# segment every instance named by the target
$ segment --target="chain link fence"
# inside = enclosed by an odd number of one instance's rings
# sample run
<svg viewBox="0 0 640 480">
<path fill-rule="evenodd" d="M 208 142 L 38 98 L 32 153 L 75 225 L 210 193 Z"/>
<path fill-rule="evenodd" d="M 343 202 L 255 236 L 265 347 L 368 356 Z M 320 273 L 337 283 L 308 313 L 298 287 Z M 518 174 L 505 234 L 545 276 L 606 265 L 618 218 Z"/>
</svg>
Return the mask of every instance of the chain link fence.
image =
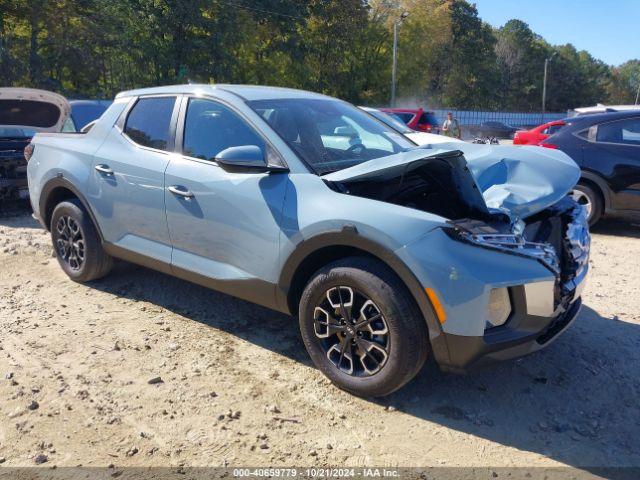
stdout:
<svg viewBox="0 0 640 480">
<path fill-rule="evenodd" d="M 446 109 L 437 109 L 432 111 L 440 127 L 450 111 L 458 121 L 461 127 L 462 139 L 469 140 L 476 136 L 486 137 L 487 136 L 501 136 L 499 135 L 486 133 L 484 128 L 479 128 L 487 122 L 499 122 L 508 126 L 520 129 L 528 129 L 552 121 L 566 118 L 567 113 L 546 113 L 516 112 L 490 111 Z M 506 136 L 509 138 L 513 134 Z"/>
<path fill-rule="evenodd" d="M 471 125 L 476 126 L 488 121 L 494 121 L 501 122 L 516 127 L 531 128 L 544 123 L 565 118 L 568 113 L 545 113 L 517 112 L 487 111 L 444 109 L 438 109 L 433 111 L 440 124 L 446 119 L 447 113 L 451 112 L 461 125 Z"/>
</svg>

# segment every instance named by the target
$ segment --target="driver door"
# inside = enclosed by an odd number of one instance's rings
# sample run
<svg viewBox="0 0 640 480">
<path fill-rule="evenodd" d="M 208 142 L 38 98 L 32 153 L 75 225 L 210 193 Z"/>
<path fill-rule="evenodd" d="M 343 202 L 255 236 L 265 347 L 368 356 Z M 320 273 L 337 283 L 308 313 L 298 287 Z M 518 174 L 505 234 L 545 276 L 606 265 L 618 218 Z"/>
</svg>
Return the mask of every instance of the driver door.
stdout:
<svg viewBox="0 0 640 480">
<path fill-rule="evenodd" d="M 171 266 L 176 274 L 210 286 L 218 290 L 265 304 L 273 297 L 278 276 L 279 240 L 282 207 L 289 176 L 285 173 L 229 173 L 216 163 L 215 158 L 219 152 L 233 146 L 256 145 L 266 154 L 267 144 L 261 135 L 242 117 L 228 106 L 206 98 L 185 97 L 182 103 L 176 140 L 176 149 L 181 153 L 171 158 L 165 174 L 165 203 L 169 234 L 173 246 Z"/>
</svg>

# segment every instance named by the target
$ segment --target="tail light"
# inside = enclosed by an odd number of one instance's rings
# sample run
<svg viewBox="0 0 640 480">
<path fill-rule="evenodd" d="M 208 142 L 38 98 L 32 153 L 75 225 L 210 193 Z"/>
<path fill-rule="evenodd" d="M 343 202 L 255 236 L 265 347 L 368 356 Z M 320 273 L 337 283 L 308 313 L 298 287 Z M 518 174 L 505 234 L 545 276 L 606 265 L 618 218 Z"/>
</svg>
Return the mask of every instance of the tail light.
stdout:
<svg viewBox="0 0 640 480">
<path fill-rule="evenodd" d="M 35 146 L 32 144 L 30 143 L 25 147 L 24 152 L 24 156 L 27 162 L 30 160 L 34 152 Z"/>
<path fill-rule="evenodd" d="M 419 124 L 418 127 L 419 130 L 425 132 L 431 132 L 432 128 L 431 124 Z"/>
<path fill-rule="evenodd" d="M 538 143 L 538 147 L 539 146 L 552 149 L 556 149 L 558 148 L 557 145 L 549 143 L 543 142 Z"/>
</svg>

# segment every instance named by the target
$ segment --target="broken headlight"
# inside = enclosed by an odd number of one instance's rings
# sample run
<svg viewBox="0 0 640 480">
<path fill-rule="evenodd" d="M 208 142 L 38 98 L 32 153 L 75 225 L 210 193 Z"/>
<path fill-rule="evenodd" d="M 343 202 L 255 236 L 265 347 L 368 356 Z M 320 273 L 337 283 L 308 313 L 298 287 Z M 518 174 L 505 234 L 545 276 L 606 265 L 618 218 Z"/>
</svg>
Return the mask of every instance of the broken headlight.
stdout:
<svg viewBox="0 0 640 480">
<path fill-rule="evenodd" d="M 501 223 L 492 225 L 482 221 L 469 219 L 449 222 L 453 227 L 445 230 L 448 235 L 457 240 L 487 248 L 538 260 L 558 275 L 560 269 L 559 259 L 555 249 L 551 244 L 531 242 L 527 241 L 523 235 L 524 225 L 522 221 L 518 221 L 510 225 Z"/>
</svg>

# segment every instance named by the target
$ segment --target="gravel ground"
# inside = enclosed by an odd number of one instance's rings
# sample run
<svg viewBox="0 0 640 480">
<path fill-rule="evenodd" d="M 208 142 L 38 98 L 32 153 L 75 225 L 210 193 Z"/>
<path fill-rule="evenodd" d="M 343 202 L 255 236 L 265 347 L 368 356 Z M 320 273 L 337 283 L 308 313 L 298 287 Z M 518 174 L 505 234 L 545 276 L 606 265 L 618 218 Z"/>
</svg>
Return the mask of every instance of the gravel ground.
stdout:
<svg viewBox="0 0 640 480">
<path fill-rule="evenodd" d="M 446 375 L 429 365 L 405 389 L 380 401 L 362 400 L 336 389 L 312 366 L 304 350 L 294 319 L 150 270 L 122 264 L 108 278 L 84 286 L 68 280 L 52 257 L 49 236 L 30 218 L 28 210 L 15 207 L 0 214 L 0 419 L 0 462 L 4 466 L 106 466 L 112 464 L 120 466 L 442 466 L 640 466 L 640 294 L 640 225 L 622 221 L 605 221 L 594 231 L 590 279 L 584 295 L 584 307 L 574 326 L 547 349 L 523 359 L 499 365 L 468 376 Z"/>
</svg>

